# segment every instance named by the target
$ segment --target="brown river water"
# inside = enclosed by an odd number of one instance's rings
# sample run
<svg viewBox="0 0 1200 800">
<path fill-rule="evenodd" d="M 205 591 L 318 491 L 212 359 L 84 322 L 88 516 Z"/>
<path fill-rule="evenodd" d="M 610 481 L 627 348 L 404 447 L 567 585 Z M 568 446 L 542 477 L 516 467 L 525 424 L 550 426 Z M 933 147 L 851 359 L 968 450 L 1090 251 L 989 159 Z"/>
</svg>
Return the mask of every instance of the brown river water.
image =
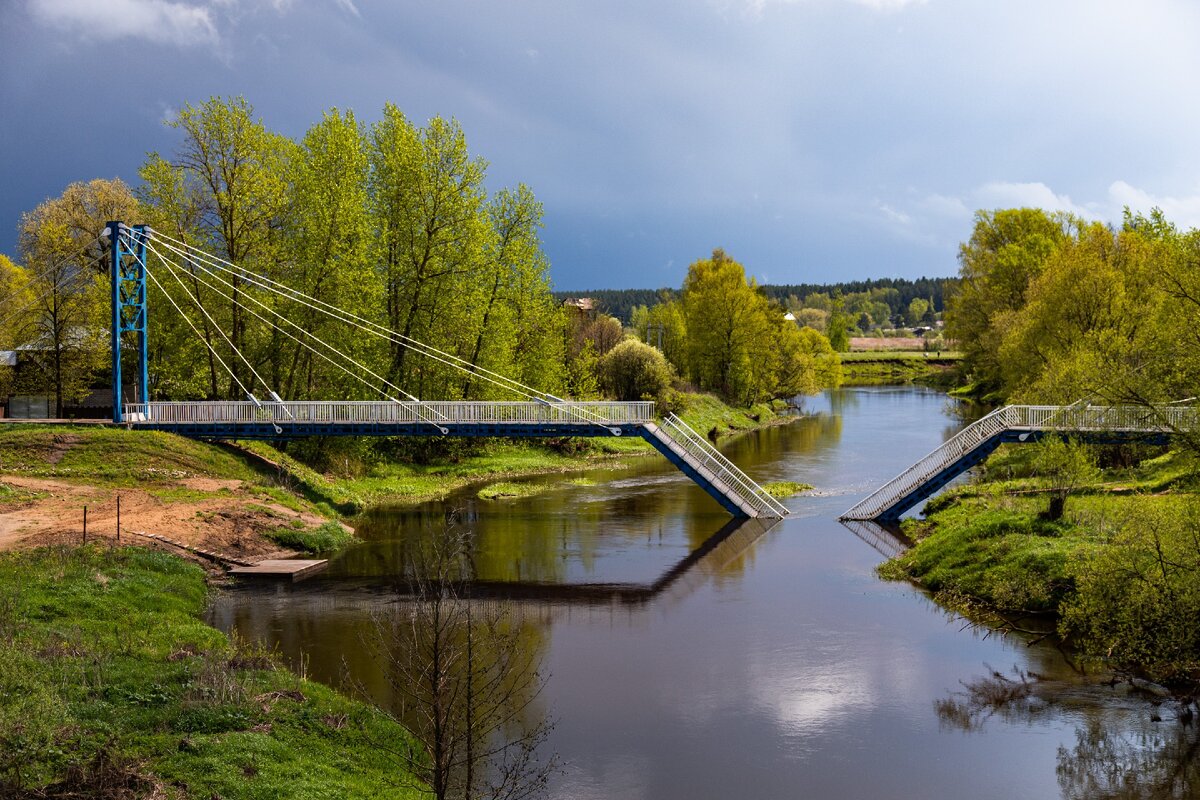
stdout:
<svg viewBox="0 0 1200 800">
<path fill-rule="evenodd" d="M 816 491 L 786 500 L 793 516 L 773 526 L 734 525 L 715 502 L 658 456 L 632 459 L 624 467 L 589 470 L 583 486 L 558 475 L 532 479 L 553 486 L 535 497 L 485 502 L 466 490 L 444 501 L 403 509 L 377 508 L 355 522 L 363 542 L 336 556 L 324 576 L 297 585 L 237 588 L 218 595 L 210 611 L 210 622 L 275 647 L 312 678 L 338 685 L 344 670 L 379 704 L 397 702 L 361 642 L 371 614 L 395 602 L 387 584 L 406 569 L 410 542 L 442 529 L 447 509 L 458 509 L 472 531 L 478 602 L 500 608 L 521 630 L 546 674 L 535 708 L 557 721 L 544 748 L 561 761 L 546 793 L 553 798 L 697 799 L 702 798 L 1180 798 L 1200 796 L 1200 736 L 1176 720 L 1173 709 L 1079 677 L 1053 642 L 987 633 L 935 604 L 916 587 L 879 580 L 874 571 L 890 543 L 861 537 L 836 521 L 837 515 L 958 430 L 964 414 L 946 395 L 919 387 L 837 389 L 806 402 L 807 415 L 793 423 L 748 434 L 724 444 L 723 451 L 758 481 L 791 480 L 814 484 Z M 1042 680 L 1029 696 L 1000 708 L 973 704 L 967 687 L 993 673 L 1033 673 Z"/>
</svg>

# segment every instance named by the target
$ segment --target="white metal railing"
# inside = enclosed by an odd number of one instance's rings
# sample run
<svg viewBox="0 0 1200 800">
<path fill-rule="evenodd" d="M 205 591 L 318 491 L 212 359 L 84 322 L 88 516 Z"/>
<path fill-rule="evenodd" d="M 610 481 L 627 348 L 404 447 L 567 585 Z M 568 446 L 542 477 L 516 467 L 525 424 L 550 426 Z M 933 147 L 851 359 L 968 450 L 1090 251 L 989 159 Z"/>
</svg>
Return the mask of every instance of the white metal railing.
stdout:
<svg viewBox="0 0 1200 800">
<path fill-rule="evenodd" d="M 788 509 L 773 497 L 722 454 L 710 443 L 673 414 L 668 414 L 661 422 L 659 430 L 686 453 L 699 465 L 707 470 L 762 516 L 773 517 L 786 517 L 789 513 Z"/>
<path fill-rule="evenodd" d="M 173 425 L 266 423 L 271 424 L 403 424 L 424 423 L 434 425 L 481 424 L 552 424 L 565 423 L 610 425 L 643 424 L 654 419 L 654 402 L 568 402 L 560 403 L 461 401 L 395 402 L 349 402 L 287 401 L 281 402 L 215 401 L 211 402 L 153 402 L 145 404 L 128 404 L 124 406 L 125 419 L 135 424 L 142 422 Z"/>
<path fill-rule="evenodd" d="M 1122 432 L 1183 432 L 1197 430 L 1200 415 L 1195 407 L 1167 406 L 1151 407 L 1129 406 L 1044 406 L 1012 405 L 998 409 L 965 428 L 843 514 L 842 520 L 869 520 L 877 517 L 915 489 L 992 437 L 1006 430 L 1081 432 L 1105 431 Z"/>
</svg>

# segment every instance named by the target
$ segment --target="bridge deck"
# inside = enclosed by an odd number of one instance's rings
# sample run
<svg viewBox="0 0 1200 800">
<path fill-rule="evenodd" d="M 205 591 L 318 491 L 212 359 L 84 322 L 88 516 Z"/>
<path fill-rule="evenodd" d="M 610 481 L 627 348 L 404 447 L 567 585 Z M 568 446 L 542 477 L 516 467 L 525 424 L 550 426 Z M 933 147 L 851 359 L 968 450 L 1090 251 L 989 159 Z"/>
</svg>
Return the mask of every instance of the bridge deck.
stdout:
<svg viewBox="0 0 1200 800">
<path fill-rule="evenodd" d="M 655 425 L 653 402 L 305 402 L 283 401 L 279 402 L 159 402 L 125 405 L 123 417 L 128 426 L 141 430 L 160 430 L 198 438 L 274 439 L 313 436 L 476 436 L 481 437 L 638 436 L 645 439 L 735 516 L 776 518 L 788 515 L 788 511 L 705 440 L 672 415 Z"/>
</svg>

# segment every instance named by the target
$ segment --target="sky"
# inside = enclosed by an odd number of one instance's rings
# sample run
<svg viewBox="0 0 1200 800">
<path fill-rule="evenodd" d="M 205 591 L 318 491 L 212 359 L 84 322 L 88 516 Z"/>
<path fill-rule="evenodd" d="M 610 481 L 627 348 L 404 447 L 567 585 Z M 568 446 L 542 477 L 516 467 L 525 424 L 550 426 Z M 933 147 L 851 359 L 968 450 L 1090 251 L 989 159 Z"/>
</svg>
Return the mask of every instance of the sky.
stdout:
<svg viewBox="0 0 1200 800">
<path fill-rule="evenodd" d="M 472 153 L 487 160 L 489 190 L 526 183 L 545 206 L 543 240 L 556 289 L 679 287 L 689 264 L 721 246 L 763 283 L 954 275 L 958 244 L 970 235 L 975 210 L 1031 205 L 1119 223 L 1123 208 L 1161 209 L 1182 228 L 1200 227 L 1200 103 L 1195 102 L 1200 63 L 1200 5 L 1192 0 L 376 0 L 0 0 L 0 252 L 15 256 L 19 216 L 74 181 L 118 177 L 134 185 L 147 152 L 174 153 L 180 136 L 166 124 L 182 105 L 218 96 L 244 95 L 268 127 L 297 139 L 329 108 L 351 109 L 369 124 L 389 101 L 418 123 L 438 115 L 460 121 Z"/>
</svg>

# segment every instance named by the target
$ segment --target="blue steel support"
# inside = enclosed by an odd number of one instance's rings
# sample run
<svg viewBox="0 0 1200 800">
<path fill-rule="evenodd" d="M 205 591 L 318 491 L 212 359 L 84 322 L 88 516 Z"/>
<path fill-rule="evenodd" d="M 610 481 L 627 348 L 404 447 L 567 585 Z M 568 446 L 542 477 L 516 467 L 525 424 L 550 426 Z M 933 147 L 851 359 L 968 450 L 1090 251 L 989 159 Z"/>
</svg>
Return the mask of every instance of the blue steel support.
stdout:
<svg viewBox="0 0 1200 800">
<path fill-rule="evenodd" d="M 124 332 L 132 332 L 137 336 L 138 368 L 135 402 L 144 403 L 149 402 L 148 379 L 147 317 L 145 263 L 147 234 L 144 225 L 129 227 L 118 221 L 112 221 L 108 224 L 110 239 L 112 393 L 113 397 L 113 422 L 123 423 L 122 366 L 122 341 Z"/>
<path fill-rule="evenodd" d="M 700 474 L 661 441 L 650 433 L 646 428 L 639 426 L 638 431 L 642 438 L 649 443 L 678 469 L 703 489 L 731 514 L 736 517 L 747 517 L 746 512 L 734 503 L 714 486 L 706 477 Z"/>
</svg>

